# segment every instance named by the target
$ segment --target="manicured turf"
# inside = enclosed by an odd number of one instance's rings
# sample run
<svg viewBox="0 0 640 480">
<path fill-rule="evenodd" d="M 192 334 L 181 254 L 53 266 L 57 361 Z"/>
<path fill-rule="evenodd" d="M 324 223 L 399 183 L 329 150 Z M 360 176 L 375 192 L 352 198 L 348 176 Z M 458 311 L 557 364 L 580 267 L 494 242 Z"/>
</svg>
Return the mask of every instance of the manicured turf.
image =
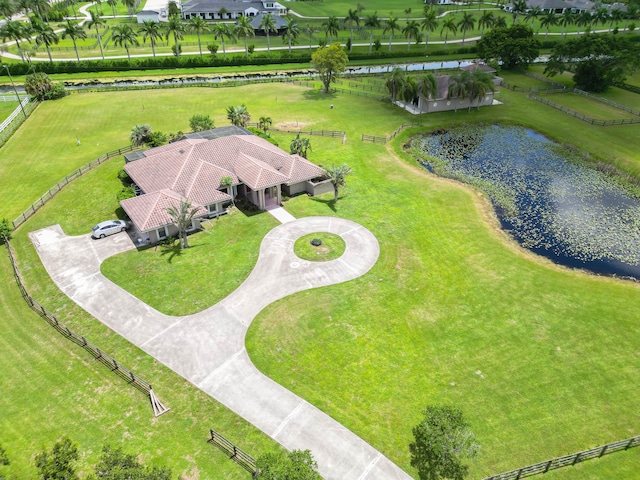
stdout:
<svg viewBox="0 0 640 480">
<path fill-rule="evenodd" d="M 294 245 L 294 251 L 297 256 L 305 260 L 314 261 L 328 261 L 338 258 L 344 253 L 345 247 L 345 242 L 340 236 L 325 232 L 319 232 L 306 235 L 297 239 Z M 322 243 L 315 245 L 311 243 L 314 240 L 318 240 Z"/>
<path fill-rule="evenodd" d="M 482 196 L 452 183 L 431 178 L 398 151 L 408 134 L 402 134 L 393 148 L 361 143 L 360 134 L 386 135 L 414 117 L 388 104 L 352 96 L 322 95 L 294 86 L 264 85 L 222 90 L 196 89 L 80 95 L 42 106 L 9 143 L 21 143 L 22 149 L 0 150 L 0 170 L 11 164 L 11 158 L 26 158 L 22 168 L 35 170 L 45 158 L 57 159 L 55 142 L 42 146 L 38 156 L 24 155 L 40 138 L 38 130 L 53 122 L 49 136 L 65 135 L 64 123 L 55 120 L 55 114 L 80 127 L 85 138 L 111 138 L 110 149 L 135 123 L 149 122 L 159 130 L 184 129 L 192 113 L 209 113 L 223 126 L 226 106 L 244 101 L 255 118 L 270 115 L 275 124 L 296 122 L 305 128 L 346 130 L 348 142 L 312 136 L 311 160 L 320 163 L 349 163 L 355 170 L 333 211 L 330 194 L 318 198 L 296 197 L 285 206 L 295 216 L 318 214 L 350 218 L 368 227 L 380 241 L 382 255 L 371 273 L 353 282 L 297 294 L 266 309 L 249 331 L 247 348 L 260 369 L 335 417 L 409 471 L 407 445 L 422 408 L 428 403 L 450 401 L 463 409 L 483 446 L 483 455 L 473 465 L 474 478 L 637 434 L 636 381 L 639 371 L 633 360 L 639 350 L 640 293 L 633 284 L 595 278 L 550 267 L 506 241 Z M 116 215 L 115 176 L 122 163 L 117 158 L 66 188 L 16 235 L 15 246 L 34 296 L 107 351 L 118 352 L 118 358 L 149 380 L 177 415 L 196 410 L 185 424 L 206 432 L 209 417 L 223 424 L 219 429 L 251 452 L 272 444 L 222 408 L 202 413 L 202 402 L 211 402 L 77 308 L 51 282 L 26 237 L 28 231 L 59 222 L 68 234 L 85 233 L 99 218 Z M 640 127 L 594 128 L 512 92 L 501 91 L 498 97 L 505 106 L 421 117 L 432 129 L 470 121 L 524 123 L 552 137 L 588 149 L 599 160 L 609 160 L 636 173 L 640 171 Z M 131 445 L 146 458 L 159 459 L 182 472 L 196 465 L 202 478 L 228 478 L 215 472 L 218 453 L 196 457 L 175 448 L 169 453 L 155 441 L 140 441 Z M 23 193 L 5 194 L 15 180 L 1 175 L 2 203 L 27 203 L 42 192 L 29 184 L 41 179 L 22 175 Z M 50 439 L 75 429 L 76 417 L 57 409 L 49 412 Z M 15 435 L 6 447 L 25 465 L 43 444 L 35 432 L 32 441 L 23 445 Z M 68 148 L 73 155 L 51 167 L 47 186 L 87 159 Z M 167 443 L 196 445 L 180 422 L 167 427 Z M 114 428 L 113 443 L 128 445 L 126 437 L 143 438 L 151 428 L 133 423 L 126 434 Z M 35 411 L 24 401 L 23 415 L 37 415 L 37 403 L 49 398 L 50 386 L 33 391 Z M 99 416 L 99 407 L 86 413 L 98 417 L 96 425 L 81 417 L 87 426 L 118 423 Z M 96 456 L 104 439 L 88 436 L 85 442 Z M 629 472 L 638 454 L 631 452 L 620 471 Z M 281 145 L 287 145 L 292 135 L 272 133 Z M 37 357 L 44 355 L 36 344 L 24 344 Z M 10 375 L 13 390 L 19 389 L 19 375 Z M 0 422 L 19 423 L 18 412 Z M 2 302 L 17 311 L 19 299 Z M 230 477 L 245 473 L 232 465 Z M 25 319 L 18 314 L 5 328 Z M 80 381 L 67 385 L 72 396 Z M 77 125 L 64 107 L 73 107 Z M 612 467 L 600 472 L 617 472 L 615 460 Z M 107 121 L 86 122 L 104 116 Z M 203 268 L 202 274 L 220 274 Z M 35 421 L 25 427 L 38 430 Z M 152 274 L 147 288 L 154 289 Z M 589 463 L 579 467 L 589 473 Z"/>
<path fill-rule="evenodd" d="M 569 92 L 546 95 L 542 95 L 545 99 L 571 109 L 595 119 L 612 120 L 638 118 L 638 116 L 624 110 L 600 101 L 596 99 L 587 97 Z"/>
<path fill-rule="evenodd" d="M 0 122 L 4 121 L 19 105 L 18 101 L 4 101 L 0 102 Z"/>
<path fill-rule="evenodd" d="M 249 216 L 233 207 L 230 213 L 217 220 L 212 220 L 203 224 L 205 231 L 189 236 L 190 249 L 181 250 L 178 241 L 169 246 L 153 247 L 140 252 L 134 251 L 108 259 L 101 267 L 102 274 L 158 310 L 169 315 L 184 315 L 198 312 L 220 301 L 239 286 L 251 272 L 257 260 L 260 244 L 265 235 L 279 223 L 269 214 Z M 185 309 L 184 298 L 190 298 L 189 307 Z M 176 284 L 180 284 L 180 295 L 175 295 Z M 204 270 L 209 274 L 203 275 Z"/>
</svg>

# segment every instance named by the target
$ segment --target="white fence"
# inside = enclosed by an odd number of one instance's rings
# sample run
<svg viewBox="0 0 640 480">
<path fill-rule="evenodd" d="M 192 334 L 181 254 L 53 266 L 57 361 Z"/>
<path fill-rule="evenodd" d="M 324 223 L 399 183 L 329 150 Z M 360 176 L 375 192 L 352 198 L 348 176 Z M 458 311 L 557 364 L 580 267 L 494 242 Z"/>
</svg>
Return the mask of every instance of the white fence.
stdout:
<svg viewBox="0 0 640 480">
<path fill-rule="evenodd" d="M 0 133 L 4 131 L 18 115 L 22 114 L 23 108 L 30 102 L 30 98 L 28 96 L 23 99 L 21 103 L 11 114 L 11 115 L 0 124 Z"/>
<path fill-rule="evenodd" d="M 15 102 L 16 100 L 16 95 L 0 95 L 0 102 Z M 26 98 L 27 95 L 25 94 L 21 95 L 20 94 L 20 98 Z"/>
</svg>

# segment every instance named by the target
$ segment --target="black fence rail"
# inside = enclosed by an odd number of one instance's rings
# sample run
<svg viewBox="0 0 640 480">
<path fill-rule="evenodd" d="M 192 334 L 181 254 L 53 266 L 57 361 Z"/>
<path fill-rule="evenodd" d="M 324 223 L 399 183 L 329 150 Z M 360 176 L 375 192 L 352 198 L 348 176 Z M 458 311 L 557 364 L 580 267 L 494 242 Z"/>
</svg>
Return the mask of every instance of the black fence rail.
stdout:
<svg viewBox="0 0 640 480">
<path fill-rule="evenodd" d="M 640 87 L 639 87 L 629 84 L 621 82 L 615 82 L 613 85 L 619 88 L 638 94 L 640 94 Z"/>
<path fill-rule="evenodd" d="M 385 137 L 374 136 L 370 135 L 362 134 L 361 141 L 365 142 L 385 144 L 393 139 L 402 131 L 407 128 L 418 126 L 422 126 L 422 123 L 404 123 L 389 135 Z"/>
<path fill-rule="evenodd" d="M 212 429 L 210 429 L 210 438 L 207 443 L 213 444 L 246 470 L 255 478 L 258 473 L 255 460 L 252 456 L 245 452 L 223 436 Z"/>
<path fill-rule="evenodd" d="M 70 174 L 66 176 L 44 194 L 21 214 L 12 222 L 14 229 L 24 223 L 71 181 L 88 172 L 109 159 L 137 149 L 140 147 L 129 146 L 108 152 L 94 160 L 80 167 Z"/>
<path fill-rule="evenodd" d="M 619 104 L 613 101 L 606 98 L 597 96 L 582 90 L 576 88 L 572 89 L 575 94 L 586 97 L 593 100 L 606 104 L 620 110 L 622 110 L 637 116 L 640 116 L 640 111 L 625 105 Z"/>
<path fill-rule="evenodd" d="M 277 132 L 284 133 L 293 133 L 303 135 L 318 136 L 336 138 L 340 138 L 344 140 L 346 137 L 346 131 L 322 130 L 312 130 L 306 131 L 293 128 L 284 128 L 271 128 L 267 129 Z M 249 122 L 246 127 L 250 127 L 260 129 L 260 124 L 257 122 Z"/>
<path fill-rule="evenodd" d="M 528 76 L 536 79 L 546 83 L 552 86 L 553 88 L 562 89 L 566 88 L 566 85 L 561 83 L 556 82 L 551 80 L 547 77 L 541 74 L 533 72 L 524 72 L 525 76 Z"/>
<path fill-rule="evenodd" d="M 85 349 L 88 352 L 97 360 L 106 366 L 113 372 L 128 383 L 147 395 L 150 399 L 155 416 L 157 417 L 170 410 L 160 402 L 153 391 L 151 384 L 137 375 L 117 361 L 116 359 L 106 353 L 90 342 L 83 336 L 72 331 L 59 320 L 41 304 L 32 297 L 27 290 L 18 267 L 10 242 L 7 240 L 5 243 L 13 269 L 14 275 L 22 296 L 29 307 L 66 338 Z"/>
<path fill-rule="evenodd" d="M 390 100 L 390 96 L 380 94 L 370 93 L 363 91 L 347 89 L 336 87 L 331 87 L 330 91 L 338 93 L 345 93 L 351 95 L 359 96 L 364 97 L 371 98 L 384 101 Z"/>
<path fill-rule="evenodd" d="M 529 94 L 528 97 L 539 102 L 557 109 L 569 115 L 592 125 L 599 126 L 610 126 L 627 125 L 640 123 L 640 118 L 605 120 L 595 119 L 564 106 L 548 100 L 533 94 Z"/>
<path fill-rule="evenodd" d="M 606 454 L 609 454 L 617 451 L 624 450 L 640 445 L 640 435 L 630 438 L 614 442 L 587 450 L 564 456 L 527 466 L 514 470 L 487 477 L 483 480 L 507 480 L 518 479 L 543 473 L 567 466 L 571 466 L 589 459 L 599 458 Z"/>
<path fill-rule="evenodd" d="M 521 87 L 516 85 L 512 85 L 507 82 L 502 81 L 501 86 L 515 92 L 532 93 L 561 93 L 566 91 L 566 86 L 559 84 L 555 84 L 559 86 L 543 86 Z"/>
</svg>

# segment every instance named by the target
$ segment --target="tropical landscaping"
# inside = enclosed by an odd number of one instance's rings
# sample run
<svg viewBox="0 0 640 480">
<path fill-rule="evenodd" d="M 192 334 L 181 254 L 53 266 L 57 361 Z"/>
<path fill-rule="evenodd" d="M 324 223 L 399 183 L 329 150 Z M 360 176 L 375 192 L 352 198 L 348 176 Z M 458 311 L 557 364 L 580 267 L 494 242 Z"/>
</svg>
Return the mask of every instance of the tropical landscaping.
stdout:
<svg viewBox="0 0 640 480">
<path fill-rule="evenodd" d="M 474 478 L 638 434 L 633 390 L 638 372 L 632 360 L 638 351 L 637 285 L 560 268 L 521 249 L 499 229 L 486 197 L 459 184 L 429 175 L 402 147 L 414 134 L 463 124 L 522 124 L 588 154 L 589 162 L 615 166 L 632 180 L 640 175 L 638 125 L 606 128 L 591 126 L 504 88 L 498 92 L 502 106 L 419 117 L 423 125 L 404 132 L 388 147 L 360 142 L 362 133 L 384 136 L 416 118 L 390 103 L 353 95 L 325 94 L 298 86 L 265 84 L 225 89 L 190 89 L 78 94 L 42 104 L 0 152 L 2 216 L 12 219 L 64 175 L 107 150 L 126 145 L 132 125 L 148 123 L 159 132 L 187 131 L 193 114 L 209 115 L 218 127 L 229 123 L 226 107 L 245 103 L 254 118 L 271 118 L 273 129 L 292 124 L 302 128 L 346 131 L 348 140 L 312 137 L 308 158 L 323 165 L 348 163 L 353 170 L 335 203 L 332 193 L 316 198 L 294 197 L 284 207 L 295 216 L 334 215 L 355 220 L 370 229 L 381 243 L 381 256 L 373 271 L 356 281 L 294 295 L 267 308 L 252 325 L 246 344 L 252 359 L 262 371 L 340 421 L 409 472 L 410 433 L 426 404 L 445 402 L 461 407 L 483 449 L 470 466 Z M 211 425 L 256 455 L 278 447 L 259 432 L 99 324 L 60 293 L 44 271 L 26 233 L 59 222 L 67 234 L 84 234 L 98 221 L 121 214 L 116 198 L 122 159 L 116 158 L 70 184 L 15 233 L 13 244 L 31 293 L 72 326 L 150 381 L 172 412 L 153 421 L 145 399 L 68 345 L 25 306 L 16 289 L 3 289 L 5 316 L 0 359 L 8 372 L 35 371 L 41 381 L 27 388 L 19 375 L 9 376 L 7 392 L 0 401 L 2 431 L 10 432 L 2 441 L 13 462 L 2 472 L 21 476 L 30 470 L 30 457 L 66 433 L 83 445 L 81 465 L 94 464 L 104 443 L 125 444 L 147 462 L 168 465 L 178 474 L 244 479 L 245 472 L 203 442 Z M 261 236 L 276 224 L 271 216 L 234 209 L 189 239 L 192 248 L 182 251 L 170 245 L 116 256 L 102 266 L 106 275 L 153 306 L 172 315 L 198 311 L 230 293 L 252 268 Z M 633 477 L 640 453 L 636 449 L 549 475 L 559 478 Z M 637 95 L 614 87 L 605 93 L 638 108 Z M 270 136 L 281 145 L 290 145 L 296 135 L 272 130 Z M 512 84 L 536 83 L 536 79 L 512 72 L 504 77 Z M 382 78 L 353 81 L 385 89 Z M 2 260 L 4 284 L 12 283 L 9 263 Z M 72 369 L 64 377 L 45 364 Z M 55 410 L 47 410 L 53 391 L 57 400 Z M 111 425 L 98 434 L 94 426 Z M 88 405 L 79 412 L 71 405 Z M 200 278 L 215 280 L 198 285 Z"/>
</svg>

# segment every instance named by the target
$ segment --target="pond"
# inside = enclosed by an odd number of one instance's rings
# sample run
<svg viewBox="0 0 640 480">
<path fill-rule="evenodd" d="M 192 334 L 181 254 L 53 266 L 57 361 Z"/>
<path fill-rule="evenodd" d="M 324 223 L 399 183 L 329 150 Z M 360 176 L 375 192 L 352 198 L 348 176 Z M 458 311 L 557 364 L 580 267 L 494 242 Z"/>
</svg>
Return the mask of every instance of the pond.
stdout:
<svg viewBox="0 0 640 480">
<path fill-rule="evenodd" d="M 486 193 L 492 201 L 502 226 L 523 246 L 560 264 L 583 269 L 599 274 L 629 277 L 640 279 L 640 201 L 609 176 L 584 164 L 576 153 L 551 141 L 534 131 L 519 127 L 493 126 L 467 126 L 414 137 L 410 144 L 413 153 L 425 167 L 439 175 L 459 180 L 472 185 Z"/>
</svg>

